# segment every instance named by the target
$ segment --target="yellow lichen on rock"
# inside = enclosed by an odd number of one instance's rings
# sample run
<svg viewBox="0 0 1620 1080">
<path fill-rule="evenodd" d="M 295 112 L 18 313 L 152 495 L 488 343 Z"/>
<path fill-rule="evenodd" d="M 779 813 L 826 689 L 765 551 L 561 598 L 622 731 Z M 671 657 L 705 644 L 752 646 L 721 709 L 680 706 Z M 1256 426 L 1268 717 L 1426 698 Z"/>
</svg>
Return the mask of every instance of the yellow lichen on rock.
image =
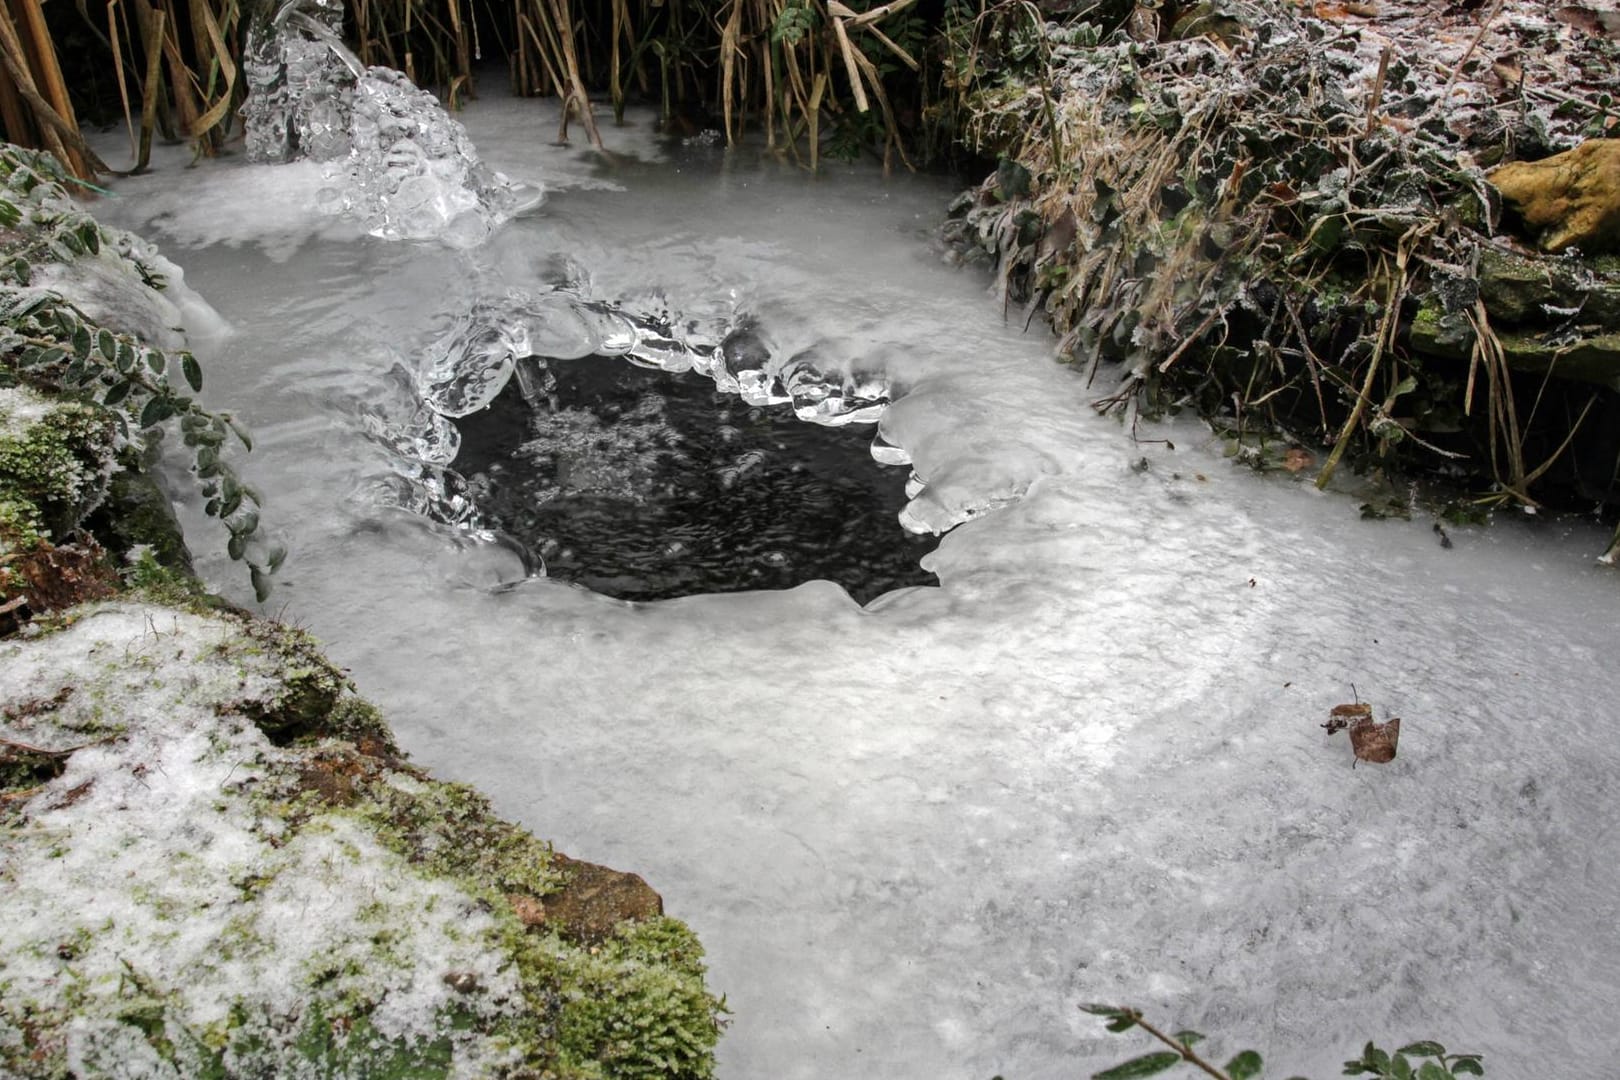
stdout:
<svg viewBox="0 0 1620 1080">
<path fill-rule="evenodd" d="M 1576 148 L 1539 161 L 1509 163 L 1493 171 L 1488 178 L 1536 236 L 1539 247 L 1556 254 L 1574 246 L 1586 253 L 1620 249 L 1620 139 L 1589 139 Z"/>
</svg>

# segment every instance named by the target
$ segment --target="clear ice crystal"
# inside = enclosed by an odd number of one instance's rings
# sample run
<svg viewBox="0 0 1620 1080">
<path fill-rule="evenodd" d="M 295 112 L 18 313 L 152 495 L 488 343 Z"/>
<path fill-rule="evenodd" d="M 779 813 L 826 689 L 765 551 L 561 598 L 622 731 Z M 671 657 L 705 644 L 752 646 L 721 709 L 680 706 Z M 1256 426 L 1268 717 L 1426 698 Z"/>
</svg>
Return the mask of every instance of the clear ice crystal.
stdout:
<svg viewBox="0 0 1620 1080">
<path fill-rule="evenodd" d="M 461 250 L 479 245 L 500 223 L 540 203 L 543 194 L 537 187 L 514 182 L 484 165 L 461 124 L 450 118 L 433 95 L 414 86 L 403 74 L 383 67 L 364 67 L 341 42 L 342 5 L 336 0 L 287 0 L 274 14 L 251 27 L 243 59 L 250 94 L 243 108 L 249 160 L 279 163 L 303 157 L 327 163 L 328 186 L 317 200 L 321 210 L 357 219 L 370 234 L 390 239 L 435 240 Z"/>
</svg>

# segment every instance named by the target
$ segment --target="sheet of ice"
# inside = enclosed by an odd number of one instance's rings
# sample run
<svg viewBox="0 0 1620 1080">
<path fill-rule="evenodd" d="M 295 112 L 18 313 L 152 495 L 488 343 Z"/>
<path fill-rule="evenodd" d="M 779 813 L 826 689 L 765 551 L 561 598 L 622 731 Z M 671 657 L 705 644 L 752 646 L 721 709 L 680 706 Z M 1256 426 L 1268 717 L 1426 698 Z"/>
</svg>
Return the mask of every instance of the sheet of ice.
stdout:
<svg viewBox="0 0 1620 1080">
<path fill-rule="evenodd" d="M 1360 522 L 1352 501 L 1229 465 L 1188 422 L 1148 430 L 1178 448 L 1141 442 L 1089 412 L 1083 378 L 1051 361 L 1043 333 L 1006 326 L 974 273 L 951 270 L 927 240 L 951 192 L 940 182 L 834 168 L 815 178 L 750 154 L 671 148 L 666 162 L 591 159 L 616 188 L 570 189 L 456 263 L 413 246 L 309 240 L 288 262 L 194 239 L 237 229 L 231 168 L 198 170 L 198 198 L 174 216 L 146 221 L 240 332 L 211 363 L 210 393 L 239 407 L 259 436 L 251 473 L 293 549 L 273 602 L 325 639 L 424 765 L 490 792 L 498 807 L 578 856 L 640 871 L 701 934 L 737 1018 L 720 1047 L 725 1077 L 1057 1078 L 1084 1075 L 1131 1052 L 1075 1005 L 1113 999 L 1265 1051 L 1275 1071 L 1333 1075 L 1363 1040 L 1427 1037 L 1486 1054 L 1490 1075 L 1607 1075 L 1620 999 L 1620 838 L 1608 785 L 1620 758 L 1612 730 L 1620 671 L 1611 661 L 1620 579 L 1591 563 L 1606 539 L 1595 530 L 1504 521 L 1440 548 L 1426 523 Z M 753 313 L 788 356 L 827 341 L 907 390 L 880 423 L 882 454 L 912 461 L 922 485 L 909 516 L 926 528 L 966 518 L 928 559 L 942 587 L 896 592 L 861 610 L 833 585 L 629 605 L 523 575 L 517 555 L 367 501 L 399 455 L 365 435 L 363 417 L 401 393 L 400 370 L 483 297 L 553 282 L 563 262 L 586 273 L 591 295 L 691 312 L 722 301 Z M 582 157 L 536 139 L 553 120 L 532 103 L 479 102 L 463 117 L 489 163 L 516 176 L 554 174 Z M 1398 759 L 1352 770 L 1349 746 L 1318 726 L 1351 689 L 1404 720 Z M 216 559 L 204 565 L 229 590 L 234 569 Z M 143 219 L 134 187 L 116 210 Z"/>
</svg>

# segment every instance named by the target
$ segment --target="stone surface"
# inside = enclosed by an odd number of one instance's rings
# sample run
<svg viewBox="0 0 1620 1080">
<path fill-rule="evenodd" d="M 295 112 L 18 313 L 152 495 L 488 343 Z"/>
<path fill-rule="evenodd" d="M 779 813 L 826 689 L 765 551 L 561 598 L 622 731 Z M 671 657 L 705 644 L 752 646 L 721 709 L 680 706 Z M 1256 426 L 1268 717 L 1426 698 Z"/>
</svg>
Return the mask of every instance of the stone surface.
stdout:
<svg viewBox="0 0 1620 1080">
<path fill-rule="evenodd" d="M 566 936 L 586 943 L 608 938 L 622 922 L 655 918 L 663 914 L 662 898 L 640 876 L 557 854 L 553 856 L 553 868 L 563 873 L 564 883 L 560 889 L 542 898 L 544 921 Z"/>
<path fill-rule="evenodd" d="M 1588 253 L 1620 249 L 1620 139 L 1590 139 L 1574 149 L 1536 162 L 1514 162 L 1496 169 L 1488 176 L 1510 206 L 1517 211 L 1543 250 L 1556 253 L 1575 246 Z"/>
</svg>

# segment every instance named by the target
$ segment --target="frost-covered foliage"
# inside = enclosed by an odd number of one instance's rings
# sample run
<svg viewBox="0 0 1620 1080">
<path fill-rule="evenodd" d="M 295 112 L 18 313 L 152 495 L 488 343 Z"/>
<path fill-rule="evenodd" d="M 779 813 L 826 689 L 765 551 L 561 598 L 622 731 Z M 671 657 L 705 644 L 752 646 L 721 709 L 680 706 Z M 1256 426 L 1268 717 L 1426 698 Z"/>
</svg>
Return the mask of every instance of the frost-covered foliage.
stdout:
<svg viewBox="0 0 1620 1080">
<path fill-rule="evenodd" d="M 0 502 L 8 506 L 8 513 L 40 535 L 63 535 L 100 501 L 113 468 L 115 424 L 104 412 L 79 403 L 52 400 L 26 387 L 0 387 Z"/>
<path fill-rule="evenodd" d="M 465 789 L 437 783 L 401 762 L 386 733 L 304 635 L 271 625 L 126 602 L 76 609 L 54 631 L 0 643 L 0 743 L 6 764 L 0 810 L 0 1073 L 19 1076 L 115 1075 L 252 1077 L 505 1075 L 526 1072 L 568 1077 L 708 1076 L 719 1008 L 703 987 L 702 951 L 685 927 L 667 918 L 628 924 L 595 948 L 573 944 L 547 923 L 526 928 L 514 905 L 557 888 L 549 847 L 492 817 L 484 800 Z"/>
<path fill-rule="evenodd" d="M 1498 346 L 1493 311 L 1482 305 L 1476 267 L 1501 211 L 1484 169 L 1507 155 L 1547 153 L 1604 130 L 1611 117 L 1605 95 L 1516 91 L 1477 59 L 1469 67 L 1469 33 L 1436 38 L 1397 7 L 1376 21 L 1326 20 L 1268 0 L 1232 0 L 1193 6 L 1104 5 L 1065 25 L 1043 23 L 1032 5 L 1005 2 L 958 26 L 952 40 L 966 133 L 982 151 L 1002 155 L 1002 168 L 958 208 L 955 236 L 998 260 L 1003 292 L 1048 313 L 1066 354 L 1089 363 L 1115 359 L 1127 372 L 1123 390 L 1098 404 L 1118 406 L 1144 388 L 1166 400 L 1189 398 L 1232 430 L 1286 430 L 1294 439 L 1334 443 L 1323 482 L 1356 435 L 1362 447 L 1445 463 L 1469 455 L 1496 476 L 1502 497 L 1534 503 L 1535 461 L 1525 460 L 1528 423 L 1514 407 L 1511 371 L 1520 358 Z M 1554 54 L 1562 71 L 1612 70 L 1617 49 L 1541 15 L 1516 10 L 1497 27 L 1499 51 L 1533 42 L 1523 62 Z M 1407 329 L 1419 305 L 1457 325 L 1460 355 L 1428 360 L 1408 348 Z M 1576 318 L 1552 329 L 1587 338 L 1603 330 Z"/>
<path fill-rule="evenodd" d="M 87 424 L 104 433 L 96 465 L 84 467 L 106 481 L 113 450 L 145 431 L 176 419 L 209 513 L 226 525 L 229 556 L 246 562 L 258 596 L 268 595 L 270 576 L 286 556 L 282 547 L 265 543 L 259 533 L 258 495 L 239 476 L 223 451 L 231 437 L 251 447 L 246 431 L 228 414 L 210 411 L 198 401 L 203 372 L 177 327 L 183 319 L 217 320 L 205 303 L 185 288 L 179 272 L 148 243 L 130 233 L 100 226 L 68 197 L 60 168 L 46 155 L 0 146 L 0 220 L 11 228 L 0 250 L 0 388 L 23 385 L 62 401 L 78 420 L 45 439 L 77 438 Z M 56 540 L 64 539 L 96 501 L 84 478 L 57 476 L 73 490 L 53 493 L 41 473 L 43 446 L 34 438 L 27 453 L 19 448 L 0 459 L 0 481 L 24 495 L 34 491 L 42 523 Z"/>
<path fill-rule="evenodd" d="M 301 157 L 329 163 L 325 173 L 332 185 L 322 191 L 321 208 L 358 220 L 369 233 L 390 239 L 438 239 L 455 248 L 478 245 L 502 221 L 539 203 L 541 190 L 511 181 L 483 164 L 461 124 L 451 119 L 433 95 L 414 86 L 403 74 L 384 67 L 365 67 L 341 42 L 342 5 L 333 0 L 286 0 L 254 24 L 243 56 L 250 96 L 243 109 L 250 160 L 279 163 Z"/>
</svg>

